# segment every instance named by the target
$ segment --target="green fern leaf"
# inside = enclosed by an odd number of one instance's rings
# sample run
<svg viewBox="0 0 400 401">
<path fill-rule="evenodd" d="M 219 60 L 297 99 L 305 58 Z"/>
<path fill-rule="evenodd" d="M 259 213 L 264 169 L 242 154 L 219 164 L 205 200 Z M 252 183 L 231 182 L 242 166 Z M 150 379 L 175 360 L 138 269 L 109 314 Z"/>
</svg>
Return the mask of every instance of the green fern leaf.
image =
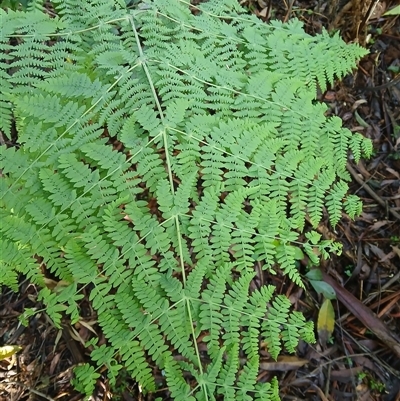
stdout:
<svg viewBox="0 0 400 401">
<path fill-rule="evenodd" d="M 313 263 L 341 249 L 338 245 L 304 231 L 308 218 L 317 227 L 326 209 L 333 225 L 339 221 L 343 210 L 353 217 L 360 211 L 360 204 L 346 192 L 350 176 L 346 169 L 349 149 L 356 160 L 372 152 L 371 141 L 342 128 L 339 117 L 326 118 L 326 106 L 315 101 L 316 91 L 348 73 L 365 51 L 357 45 L 346 45 L 336 34 L 307 35 L 300 21 L 264 23 L 243 9 L 236 0 L 209 0 L 193 6 L 182 0 L 156 0 L 127 9 L 125 1 L 102 0 L 82 3 L 51 1 L 53 16 L 37 1 L 23 11 L 1 10 L 0 81 L 4 93 L 0 103 L 0 128 L 9 138 L 15 127 L 19 146 L 0 146 L 0 202 L 1 232 L 0 282 L 17 291 L 20 274 L 40 287 L 40 299 L 58 326 L 62 317 L 78 322 L 84 288 L 106 342 L 100 346 L 91 341 L 93 367 L 86 365 L 77 370 L 76 387 L 89 397 L 101 369 L 107 368 L 110 383 L 117 383 L 122 368 L 146 391 L 156 391 L 155 369 L 174 400 L 212 400 L 221 396 L 228 400 L 279 399 L 278 382 L 258 383 L 260 348 L 265 346 L 275 359 L 283 348 L 293 353 L 299 340 L 314 341 L 312 324 L 290 309 L 290 302 L 282 296 L 273 297 L 273 286 L 254 286 L 254 272 L 257 267 L 286 274 L 291 281 L 302 287 L 297 261 L 307 252 Z M 53 292 L 45 287 L 43 269 L 69 284 Z M 29 310 L 21 318 L 26 321 L 35 311 Z"/>
<path fill-rule="evenodd" d="M 74 370 L 74 376 L 73 383 L 76 389 L 82 393 L 88 396 L 94 392 L 96 380 L 101 376 L 91 365 L 87 364 L 76 366 Z"/>
<path fill-rule="evenodd" d="M 199 317 L 204 330 L 208 330 L 209 334 L 204 339 L 208 346 L 209 354 L 214 357 L 219 351 L 219 327 L 222 323 L 224 319 L 223 315 L 220 310 L 220 307 L 226 287 L 225 280 L 230 270 L 230 265 L 224 265 L 216 270 L 214 277 L 207 286 L 207 288 L 201 294 L 203 303 L 200 307 L 201 311 Z"/>
</svg>

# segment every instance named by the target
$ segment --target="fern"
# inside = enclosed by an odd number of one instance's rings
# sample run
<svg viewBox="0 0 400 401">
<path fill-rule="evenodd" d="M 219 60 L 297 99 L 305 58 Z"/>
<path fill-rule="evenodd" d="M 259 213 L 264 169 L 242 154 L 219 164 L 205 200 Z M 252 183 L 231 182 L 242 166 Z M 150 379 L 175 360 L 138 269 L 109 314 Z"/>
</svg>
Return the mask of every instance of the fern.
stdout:
<svg viewBox="0 0 400 401">
<path fill-rule="evenodd" d="M 78 305 L 86 290 L 107 343 L 100 346 L 90 340 L 92 363 L 77 367 L 74 382 L 78 390 L 90 396 L 102 366 L 106 366 L 110 383 L 115 383 L 121 370 L 126 370 L 146 392 L 157 388 L 152 372 L 155 367 L 163 371 L 166 384 L 174 400 L 212 400 L 222 396 L 227 400 L 280 399 L 277 380 L 258 384 L 261 345 L 275 358 L 284 350 L 294 353 L 299 340 L 313 341 L 313 326 L 270 286 L 257 287 L 255 263 L 275 274 L 279 269 L 298 285 L 303 285 L 296 265 L 304 250 L 317 265 L 316 249 L 325 257 L 339 248 L 311 232 L 301 244 L 307 219 L 316 227 L 326 209 L 333 226 L 339 221 L 343 208 L 352 218 L 361 210 L 357 198 L 347 195 L 349 176 L 345 168 L 349 149 L 356 159 L 371 154 L 371 142 L 341 127 L 339 118 L 325 118 L 326 107 L 315 102 L 316 91 L 349 71 L 366 51 L 356 45 L 345 45 L 337 35 L 330 37 L 326 31 L 314 38 L 304 32 L 300 22 L 264 24 L 248 14 L 233 0 L 211 0 L 192 7 L 182 0 L 152 0 L 130 12 L 121 0 L 98 0 L 82 3 L 55 0 L 51 2 L 56 15 L 50 17 L 39 0 L 23 11 L 2 11 L 0 80 L 3 92 L 0 102 L 0 130 L 9 137 L 13 121 L 17 127 L 19 147 L 0 147 L 1 235 L 0 284 L 17 291 L 19 273 L 42 288 L 38 297 L 57 326 L 68 315 L 73 323 L 83 319 Z M 55 292 L 44 285 L 47 271 L 65 283 Z M 21 318 L 25 323 L 35 312 L 28 309 Z"/>
<path fill-rule="evenodd" d="M 86 364 L 78 366 L 74 369 L 75 377 L 73 380 L 74 385 L 77 390 L 84 394 L 90 394 L 93 390 L 96 380 L 101 376 L 95 370 L 92 366 Z"/>
</svg>

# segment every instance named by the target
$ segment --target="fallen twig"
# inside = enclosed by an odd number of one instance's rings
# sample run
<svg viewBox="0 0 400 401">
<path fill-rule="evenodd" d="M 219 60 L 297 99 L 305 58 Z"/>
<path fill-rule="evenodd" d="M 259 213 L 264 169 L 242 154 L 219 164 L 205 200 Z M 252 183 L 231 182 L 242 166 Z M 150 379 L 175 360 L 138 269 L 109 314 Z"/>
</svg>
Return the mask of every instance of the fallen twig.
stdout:
<svg viewBox="0 0 400 401">
<path fill-rule="evenodd" d="M 363 304 L 367 305 L 381 293 L 388 288 L 393 284 L 398 282 L 400 279 L 400 271 L 399 271 L 384 284 L 381 287 L 379 292 L 376 292 L 371 294 L 361 302 L 363 302 Z M 341 316 L 341 317 L 336 320 L 339 322 L 341 322 L 347 319 L 350 314 L 351 313 L 346 313 Z"/>
<path fill-rule="evenodd" d="M 350 163 L 347 163 L 347 168 L 350 173 L 353 177 L 371 196 L 375 200 L 382 206 L 390 212 L 396 219 L 400 220 L 400 214 L 398 213 L 387 205 L 387 202 L 377 195 L 371 188 L 364 180 L 360 178 L 356 171 L 353 168 Z"/>
<path fill-rule="evenodd" d="M 4 385 L 8 385 L 12 384 L 17 385 L 23 387 L 28 391 L 32 393 L 49 401 L 55 401 L 54 399 L 50 397 L 45 394 L 38 391 L 32 388 L 21 382 L 15 381 L 9 381 L 11 382 L 3 383 L 1 384 Z"/>
</svg>

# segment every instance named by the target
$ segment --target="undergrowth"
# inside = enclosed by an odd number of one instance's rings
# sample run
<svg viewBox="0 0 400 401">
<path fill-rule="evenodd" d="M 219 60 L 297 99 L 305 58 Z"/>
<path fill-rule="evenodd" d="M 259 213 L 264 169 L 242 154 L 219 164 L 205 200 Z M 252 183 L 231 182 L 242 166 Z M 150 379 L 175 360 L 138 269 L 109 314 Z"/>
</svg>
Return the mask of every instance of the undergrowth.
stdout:
<svg viewBox="0 0 400 401">
<path fill-rule="evenodd" d="M 43 4 L 32 0 L 26 11 L 1 11 L 1 78 L 0 129 L 10 137 L 14 126 L 18 134 L 18 146 L 1 146 L 1 246 L 0 283 L 17 291 L 20 273 L 40 288 L 39 298 L 56 327 L 69 318 L 72 325 L 83 319 L 79 305 L 86 291 L 108 344 L 98 345 L 95 338 L 88 343 L 92 363 L 77 367 L 75 387 L 90 396 L 103 365 L 113 386 L 121 369 L 128 372 L 146 393 L 165 386 L 174 400 L 279 400 L 278 380 L 267 383 L 258 380 L 261 343 L 274 359 L 284 350 L 294 353 L 299 339 L 314 342 L 313 325 L 268 283 L 260 284 L 258 269 L 286 274 L 296 285 L 303 286 L 296 262 L 306 256 L 315 264 L 340 248 L 314 231 L 326 211 L 333 226 L 339 221 L 343 209 L 352 217 L 361 210 L 358 198 L 348 195 L 346 160 L 350 150 L 356 159 L 371 152 L 370 142 L 342 127 L 340 118 L 325 116 L 326 106 L 315 101 L 316 90 L 349 72 L 365 51 L 325 32 L 315 37 L 305 34 L 300 21 L 263 23 L 248 14 L 233 0 L 212 0 L 193 7 L 183 0 L 157 0 L 141 3 L 129 11 L 122 0 L 54 1 Z M 163 372 L 164 383 L 156 382 L 153 373 L 154 365 Z M 38 311 L 29 308 L 21 318 L 25 322 Z M 49 276 L 59 283 L 55 288 L 47 285 Z"/>
</svg>

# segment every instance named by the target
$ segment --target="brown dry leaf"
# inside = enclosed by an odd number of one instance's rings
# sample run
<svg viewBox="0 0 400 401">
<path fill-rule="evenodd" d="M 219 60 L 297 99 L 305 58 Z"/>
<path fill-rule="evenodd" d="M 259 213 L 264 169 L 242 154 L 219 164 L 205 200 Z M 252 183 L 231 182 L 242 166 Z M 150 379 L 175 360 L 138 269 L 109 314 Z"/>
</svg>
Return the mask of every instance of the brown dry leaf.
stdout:
<svg viewBox="0 0 400 401">
<path fill-rule="evenodd" d="M 395 246 L 391 246 L 393 250 L 393 253 L 394 251 L 397 255 L 398 256 L 400 257 L 400 248 Z"/>
<path fill-rule="evenodd" d="M 346 369 L 336 370 L 330 372 L 330 379 L 336 381 L 338 381 L 344 383 L 348 383 L 352 381 L 356 375 L 364 370 L 363 366 L 360 366 L 351 368 Z"/>
<path fill-rule="evenodd" d="M 56 370 L 58 364 L 59 364 L 62 354 L 62 353 L 58 352 L 60 353 L 56 353 L 52 359 L 50 364 L 49 373 L 51 375 L 53 375 Z"/>
<path fill-rule="evenodd" d="M 262 9 L 258 14 L 260 17 L 267 18 L 268 11 L 268 7 L 266 7 Z"/>
<path fill-rule="evenodd" d="M 333 307 L 330 299 L 326 299 L 323 303 L 320 309 L 318 316 L 318 321 L 317 323 L 319 340 L 322 346 L 325 346 L 332 334 L 334 329 L 335 319 L 335 315 Z"/>
<path fill-rule="evenodd" d="M 356 388 L 357 395 L 357 399 L 361 401 L 372 401 L 373 399 L 371 396 L 369 387 L 365 384 L 364 383 L 360 383 Z"/>
<path fill-rule="evenodd" d="M 312 386 L 317 392 L 319 396 L 322 401 L 330 401 L 330 399 L 326 397 L 323 391 L 318 386 L 313 383 Z"/>
<path fill-rule="evenodd" d="M 71 284 L 70 283 L 64 280 L 58 281 L 44 277 L 44 282 L 47 288 L 48 288 L 52 291 L 57 293 L 58 292 L 63 288 L 64 288 Z"/>
<path fill-rule="evenodd" d="M 43 278 L 44 283 L 48 289 L 53 290 L 56 286 L 58 282 L 52 279 L 50 279 L 46 277 Z"/>
<path fill-rule="evenodd" d="M 379 370 L 371 360 L 366 357 L 361 355 L 355 356 L 353 354 L 352 359 L 353 361 L 361 367 L 369 369 L 369 370 L 375 372 L 379 377 L 380 375 Z"/>
<path fill-rule="evenodd" d="M 385 257 L 381 259 L 381 262 L 386 262 L 384 261 L 390 260 L 396 256 L 396 252 L 394 250 L 390 252 L 385 256 Z M 400 256 L 399 254 L 398 256 Z"/>
<path fill-rule="evenodd" d="M 386 167 L 386 170 L 390 173 L 397 177 L 399 180 L 400 178 L 400 174 L 396 171 L 393 169 L 389 167 Z"/>
<path fill-rule="evenodd" d="M 82 343 L 83 347 L 85 345 L 85 341 L 84 340 L 80 335 L 80 334 L 73 326 L 69 326 L 68 329 L 69 329 L 69 333 L 74 340 L 78 342 Z"/>
<path fill-rule="evenodd" d="M 400 136 L 396 141 L 396 143 L 394 147 L 395 151 L 397 151 L 397 148 L 400 147 Z"/>
<path fill-rule="evenodd" d="M 303 290 L 300 286 L 298 289 L 290 294 L 289 297 L 288 297 L 292 305 L 294 304 L 300 300 L 302 295 L 303 295 Z"/>
<path fill-rule="evenodd" d="M 324 100 L 330 102 L 335 101 L 336 99 L 336 92 L 332 91 L 327 91 L 324 97 Z"/>
<path fill-rule="evenodd" d="M 368 244 L 368 245 L 370 249 L 380 260 L 380 262 L 384 261 L 386 255 L 382 249 L 372 244 Z"/>
<path fill-rule="evenodd" d="M 359 105 L 360 106 L 362 104 L 367 103 L 367 100 L 363 99 L 358 99 L 360 100 L 355 101 L 352 107 L 352 109 L 353 111 L 357 109 Z"/>
<path fill-rule="evenodd" d="M 357 163 L 357 168 L 360 173 L 363 180 L 367 180 L 372 177 L 370 173 L 364 165 L 362 161 L 359 161 L 358 165 Z M 372 219 L 373 221 L 375 218 L 375 216 L 373 216 Z"/>
<path fill-rule="evenodd" d="M 79 322 L 78 323 L 84 327 L 89 330 L 97 336 L 99 335 L 95 331 L 92 326 L 96 324 L 97 324 L 97 320 L 86 322 L 83 320 L 79 320 Z"/>
<path fill-rule="evenodd" d="M 385 13 L 387 9 L 386 2 L 382 1 L 378 1 L 375 5 L 369 18 L 370 19 L 379 19 Z"/>
<path fill-rule="evenodd" d="M 309 362 L 308 360 L 299 358 L 296 356 L 279 356 L 277 361 L 262 361 L 260 364 L 260 368 L 264 370 L 271 371 L 283 371 L 294 370 L 299 368 L 303 366 Z"/>
<path fill-rule="evenodd" d="M 390 222 L 387 220 L 381 220 L 376 222 L 370 226 L 370 230 L 373 231 L 377 230 L 384 226 L 388 224 Z"/>
<path fill-rule="evenodd" d="M 375 219 L 375 215 L 369 213 L 363 212 L 362 212 L 360 217 L 366 221 L 369 222 L 373 222 Z"/>
</svg>

